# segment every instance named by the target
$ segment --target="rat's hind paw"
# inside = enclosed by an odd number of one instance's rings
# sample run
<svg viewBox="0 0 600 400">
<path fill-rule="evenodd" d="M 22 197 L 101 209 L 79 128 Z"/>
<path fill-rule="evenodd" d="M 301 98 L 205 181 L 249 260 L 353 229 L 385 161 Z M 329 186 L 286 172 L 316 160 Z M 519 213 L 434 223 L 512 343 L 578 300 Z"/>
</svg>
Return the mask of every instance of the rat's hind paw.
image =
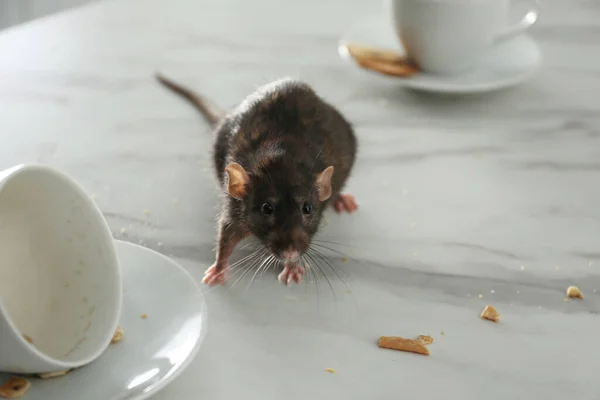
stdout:
<svg viewBox="0 0 600 400">
<path fill-rule="evenodd" d="M 337 213 L 346 212 L 351 213 L 355 211 L 358 207 L 356 202 L 354 196 L 347 194 L 341 194 L 333 201 L 333 206 Z"/>
<path fill-rule="evenodd" d="M 202 282 L 203 283 L 211 286 L 219 284 L 223 284 L 225 281 L 225 272 L 227 268 L 221 268 L 217 269 L 217 265 L 215 264 L 206 270 Z"/>
<path fill-rule="evenodd" d="M 280 282 L 287 285 L 293 282 L 300 283 L 305 272 L 304 268 L 298 265 L 286 265 L 283 271 L 279 274 L 278 278 Z"/>
</svg>

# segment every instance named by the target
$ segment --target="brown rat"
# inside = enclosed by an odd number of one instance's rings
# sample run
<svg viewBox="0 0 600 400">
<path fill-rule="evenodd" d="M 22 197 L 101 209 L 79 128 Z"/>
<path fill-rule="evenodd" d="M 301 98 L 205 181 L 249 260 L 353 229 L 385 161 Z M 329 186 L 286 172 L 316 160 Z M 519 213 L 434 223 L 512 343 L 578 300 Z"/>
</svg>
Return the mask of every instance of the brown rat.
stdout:
<svg viewBox="0 0 600 400">
<path fill-rule="evenodd" d="M 218 224 L 218 237 L 216 261 L 206 272 L 203 282 L 210 285 L 224 282 L 229 257 L 239 241 L 252 234 L 278 259 L 285 264 L 279 278 L 283 283 L 300 282 L 305 269 L 298 263 L 311 245 L 312 238 L 319 229 L 323 211 L 331 203 L 337 212 L 353 212 L 357 207 L 353 197 L 341 193 L 354 164 L 357 147 L 357 141 L 350 124 L 337 109 L 320 98 L 308 84 L 292 79 L 278 80 L 263 86 L 243 100 L 234 110 L 227 114 L 214 107 L 200 95 L 158 74 L 160 82 L 192 103 L 214 127 L 213 163 L 225 196 Z"/>
</svg>

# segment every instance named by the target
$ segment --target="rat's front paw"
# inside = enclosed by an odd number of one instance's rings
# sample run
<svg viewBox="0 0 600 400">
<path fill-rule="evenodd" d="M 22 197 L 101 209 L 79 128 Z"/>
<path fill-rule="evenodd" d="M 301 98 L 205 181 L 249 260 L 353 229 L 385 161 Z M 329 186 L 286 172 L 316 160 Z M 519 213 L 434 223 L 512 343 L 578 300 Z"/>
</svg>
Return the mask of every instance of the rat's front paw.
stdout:
<svg viewBox="0 0 600 400">
<path fill-rule="evenodd" d="M 298 265 L 290 264 L 286 264 L 283 271 L 279 274 L 278 278 L 280 282 L 287 285 L 293 282 L 300 283 L 305 272 L 304 268 Z"/>
<path fill-rule="evenodd" d="M 354 212 L 358 207 L 354 196 L 347 194 L 339 194 L 332 204 L 337 213 L 345 212 L 343 211 L 350 213 Z"/>
<path fill-rule="evenodd" d="M 206 270 L 203 278 L 202 283 L 212 286 L 219 284 L 223 284 L 225 281 L 225 273 L 227 268 L 219 266 L 216 263 Z"/>
</svg>

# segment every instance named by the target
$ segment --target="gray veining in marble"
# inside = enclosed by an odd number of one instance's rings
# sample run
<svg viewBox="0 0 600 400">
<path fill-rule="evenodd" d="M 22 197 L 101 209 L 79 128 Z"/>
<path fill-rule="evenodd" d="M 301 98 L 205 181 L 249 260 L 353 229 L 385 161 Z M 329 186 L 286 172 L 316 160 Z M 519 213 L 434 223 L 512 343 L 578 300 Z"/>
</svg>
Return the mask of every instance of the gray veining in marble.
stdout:
<svg viewBox="0 0 600 400">
<path fill-rule="evenodd" d="M 206 290 L 211 319 L 206 342 L 189 369 L 155 399 L 394 399 L 406 397 L 428 399 L 600 399 L 600 345 L 597 340 L 600 325 L 600 161 L 600 6 L 592 0 L 544 0 L 540 23 L 531 31 L 543 50 L 544 66 L 532 81 L 503 92 L 458 98 L 427 95 L 401 90 L 384 79 L 361 74 L 340 60 L 335 50 L 340 33 L 382 10 L 380 1 L 189 0 L 108 0 L 0 33 L 0 168 L 23 162 L 41 162 L 60 167 L 82 182 L 95 196 L 116 235 L 140 243 L 177 258 L 199 281 L 213 258 L 215 214 L 218 204 L 209 155 L 209 127 L 191 108 L 152 81 L 156 69 L 205 92 L 225 107 L 233 105 L 260 84 L 283 75 L 304 78 L 354 122 L 360 141 L 359 160 L 348 190 L 356 195 L 362 209 L 354 216 L 329 215 L 321 239 L 351 259 L 345 263 L 337 255 L 330 257 L 351 291 L 329 270 L 333 291 L 322 277 L 316 283 L 289 288 L 278 285 L 274 273 L 261 276 L 250 286 L 247 278 L 235 286 Z M 378 335 L 413 336 L 424 333 L 436 337 L 429 357 L 377 349 Z M 496 325 L 479 319 L 479 313 L 488 302 L 499 309 L 503 321 Z M 564 289 L 574 283 L 585 293 L 585 300 L 564 302 Z M 323 372 L 330 366 L 337 374 Z"/>
</svg>

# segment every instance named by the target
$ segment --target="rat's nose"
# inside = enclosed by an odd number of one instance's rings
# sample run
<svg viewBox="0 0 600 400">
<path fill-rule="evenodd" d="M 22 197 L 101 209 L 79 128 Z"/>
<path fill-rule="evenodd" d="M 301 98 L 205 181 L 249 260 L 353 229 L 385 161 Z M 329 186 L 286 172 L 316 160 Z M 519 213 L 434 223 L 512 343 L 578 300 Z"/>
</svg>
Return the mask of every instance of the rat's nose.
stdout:
<svg viewBox="0 0 600 400">
<path fill-rule="evenodd" d="M 296 250 L 290 247 L 282 252 L 282 254 L 283 258 L 287 261 L 291 261 L 293 262 L 298 260 L 299 256 L 299 252 Z"/>
</svg>

